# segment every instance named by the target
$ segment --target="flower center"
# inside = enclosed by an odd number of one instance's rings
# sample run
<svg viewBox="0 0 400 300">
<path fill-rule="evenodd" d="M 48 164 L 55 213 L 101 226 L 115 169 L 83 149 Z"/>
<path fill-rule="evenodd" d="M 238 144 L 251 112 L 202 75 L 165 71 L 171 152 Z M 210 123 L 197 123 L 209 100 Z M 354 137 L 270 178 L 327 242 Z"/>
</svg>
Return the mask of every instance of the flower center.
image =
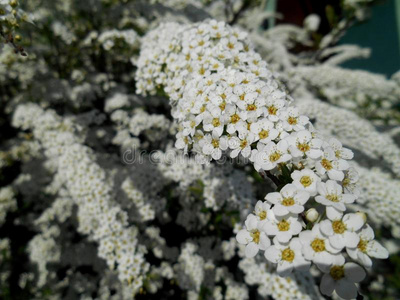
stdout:
<svg viewBox="0 0 400 300">
<path fill-rule="evenodd" d="M 265 130 L 263 130 L 259 132 L 259 135 L 260 139 L 264 139 L 268 137 L 269 135 L 269 131 Z"/>
<path fill-rule="evenodd" d="M 256 230 L 256 231 L 250 233 L 251 237 L 253 238 L 253 242 L 257 244 L 259 243 L 260 239 L 260 231 Z"/>
<path fill-rule="evenodd" d="M 310 176 L 302 176 L 300 180 L 300 183 L 305 187 L 307 187 L 311 185 L 312 183 L 312 178 L 311 180 Z"/>
<path fill-rule="evenodd" d="M 291 206 L 295 204 L 295 202 L 293 198 L 291 197 L 287 197 L 289 198 L 284 198 L 282 202 L 282 205 L 287 206 Z"/>
<path fill-rule="evenodd" d="M 296 125 L 297 123 L 297 118 L 293 117 L 289 117 L 287 121 L 290 125 Z"/>
<path fill-rule="evenodd" d="M 306 152 L 310 150 L 310 146 L 306 143 L 298 143 L 297 146 L 297 148 L 301 151 L 305 153 Z"/>
<path fill-rule="evenodd" d="M 261 211 L 258 215 L 260 219 L 261 220 L 267 219 L 266 218 L 267 216 L 267 212 L 265 211 Z"/>
<path fill-rule="evenodd" d="M 278 109 L 273 105 L 272 105 L 268 107 L 268 113 L 272 115 L 276 115 Z"/>
<path fill-rule="evenodd" d="M 257 108 L 257 106 L 253 104 L 249 104 L 247 107 L 247 111 L 255 111 Z"/>
<path fill-rule="evenodd" d="M 290 228 L 290 223 L 288 222 L 284 219 L 285 220 L 280 221 L 277 226 L 280 232 L 281 231 L 288 231 Z"/>
<path fill-rule="evenodd" d="M 245 97 L 245 94 L 243 94 L 239 96 L 239 99 L 243 101 L 244 101 Z"/>
<path fill-rule="evenodd" d="M 224 100 L 219 106 L 219 107 L 222 111 L 225 110 L 226 104 L 226 103 Z"/>
<path fill-rule="evenodd" d="M 232 115 L 230 120 L 232 124 L 236 124 L 240 119 L 239 115 L 235 114 L 233 115 Z"/>
<path fill-rule="evenodd" d="M 341 221 L 333 221 L 332 224 L 333 231 L 338 234 L 343 234 L 346 230 L 347 229 L 345 224 Z"/>
<path fill-rule="evenodd" d="M 247 140 L 242 140 L 240 144 L 241 149 L 244 149 L 247 145 L 247 143 L 248 145 Z"/>
<path fill-rule="evenodd" d="M 331 277 L 336 281 L 339 280 L 344 277 L 344 266 L 333 266 L 332 268 L 331 266 L 330 273 Z"/>
<path fill-rule="evenodd" d="M 295 255 L 294 251 L 289 248 L 287 248 L 283 250 L 281 256 L 283 261 L 284 260 L 290 262 L 292 262 L 294 259 Z"/>
<path fill-rule="evenodd" d="M 213 139 L 211 143 L 214 148 L 218 148 L 219 146 L 219 140 Z"/>
<path fill-rule="evenodd" d="M 321 164 L 325 169 L 329 171 L 330 170 L 332 169 L 332 165 L 330 161 L 324 158 L 324 159 L 321 160 Z"/>
<path fill-rule="evenodd" d="M 229 49 L 233 49 L 234 48 L 234 44 L 230 42 L 227 44 L 227 46 Z"/>
<path fill-rule="evenodd" d="M 360 240 L 357 246 L 357 247 L 361 252 L 366 253 L 367 251 L 367 249 L 368 241 L 360 238 Z"/>
<path fill-rule="evenodd" d="M 326 194 L 326 199 L 327 199 L 333 202 L 339 202 L 339 198 L 338 195 L 334 194 L 328 194 L 327 196 Z"/>
<path fill-rule="evenodd" d="M 313 240 L 311 244 L 312 249 L 316 252 L 320 252 L 325 251 L 325 244 L 324 240 L 316 238 L 316 239 Z"/>
<path fill-rule="evenodd" d="M 272 162 L 276 162 L 277 161 L 281 158 L 281 154 L 279 152 L 275 152 L 273 153 L 269 156 L 269 160 Z"/>
<path fill-rule="evenodd" d="M 219 127 L 221 124 L 219 118 L 214 118 L 212 121 L 212 125 L 215 127 Z"/>
</svg>

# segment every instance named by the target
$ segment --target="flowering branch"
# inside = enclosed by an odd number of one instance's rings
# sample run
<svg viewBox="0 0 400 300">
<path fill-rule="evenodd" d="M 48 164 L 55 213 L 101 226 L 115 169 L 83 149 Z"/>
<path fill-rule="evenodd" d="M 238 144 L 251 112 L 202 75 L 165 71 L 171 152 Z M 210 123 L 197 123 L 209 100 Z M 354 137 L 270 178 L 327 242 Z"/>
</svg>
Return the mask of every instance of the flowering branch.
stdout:
<svg viewBox="0 0 400 300">
<path fill-rule="evenodd" d="M 274 264 L 279 275 L 286 276 L 294 270 L 307 271 L 313 262 L 324 275 L 321 282 L 321 292 L 329 296 L 335 291 L 342 297 L 348 299 L 357 297 L 357 284 L 367 275 L 362 267 L 353 262 L 347 261 L 342 253 L 346 251 L 351 258 L 367 267 L 371 265 L 370 257 L 387 258 L 388 251 L 374 240 L 373 231 L 366 221 L 365 215 L 360 213 L 345 213 L 348 205 L 355 202 L 358 196 L 354 171 L 347 162 L 353 158 L 353 152 L 345 147 L 336 139 L 326 139 L 315 130 L 307 116 L 300 115 L 290 96 L 283 91 L 266 64 L 250 46 L 245 33 L 219 22 L 211 20 L 198 24 L 184 26 L 173 23 L 164 24 L 144 37 L 136 76 L 138 93 L 156 93 L 158 87 L 163 86 L 170 99 L 173 117 L 179 126 L 176 143 L 177 148 L 196 153 L 196 157 L 201 163 L 219 159 L 225 154 L 233 158 L 239 156 L 250 161 L 261 176 L 270 178 L 277 187 L 277 191 L 266 195 L 264 201 L 258 201 L 253 212 L 247 216 L 244 229 L 238 232 L 236 238 L 239 243 L 245 245 L 245 257 L 252 258 L 261 250 L 268 261 Z M 314 205 L 327 214 L 319 217 Z M 307 223 L 303 228 L 302 220 L 303 212 Z M 176 32 L 171 40 L 167 32 Z"/>
</svg>

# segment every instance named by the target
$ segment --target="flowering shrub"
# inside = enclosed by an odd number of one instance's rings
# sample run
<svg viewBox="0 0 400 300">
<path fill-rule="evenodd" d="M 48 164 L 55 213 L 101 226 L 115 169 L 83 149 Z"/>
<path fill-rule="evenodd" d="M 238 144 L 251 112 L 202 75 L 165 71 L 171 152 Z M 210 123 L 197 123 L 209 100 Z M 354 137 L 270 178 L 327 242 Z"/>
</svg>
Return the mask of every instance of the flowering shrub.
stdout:
<svg viewBox="0 0 400 300">
<path fill-rule="evenodd" d="M 266 9 L 266 1 L 129 0 L 125 1 L 0 1 L 0 240 L 0 299 L 17 299 L 311 299 L 398 298 L 398 248 L 400 207 L 399 114 L 399 73 L 390 78 L 364 71 L 347 70 L 337 65 L 347 60 L 369 56 L 370 51 L 353 45 L 337 45 L 338 40 L 351 25 L 367 18 L 371 1 L 342 1 L 339 16 L 331 6 L 326 7 L 327 16 L 310 15 L 304 21 L 304 27 L 282 24 L 266 29 L 267 21 L 280 16 Z M 330 26 L 329 33 L 320 28 L 323 17 Z"/>
<path fill-rule="evenodd" d="M 266 64 L 250 46 L 245 33 L 235 30 L 221 22 L 207 21 L 199 24 L 184 26 L 176 24 L 163 24 L 145 37 L 142 41 L 142 53 L 138 61 L 137 92 L 154 92 L 161 84 L 170 97 L 172 115 L 179 125 L 176 146 L 186 151 L 193 150 L 201 161 L 217 160 L 227 151 L 232 159 L 239 155 L 253 163 L 257 171 L 273 180 L 278 191 L 266 194 L 265 201 L 258 201 L 253 212 L 246 217 L 245 228 L 237 233 L 236 240 L 245 246 L 245 256 L 252 258 L 262 249 L 266 259 L 277 265 L 277 273 L 284 276 L 294 270 L 308 270 L 312 261 L 326 274 L 321 281 L 321 293 L 330 296 L 335 289 L 339 296 L 348 299 L 357 297 L 357 287 L 353 284 L 361 281 L 365 276 L 365 272 L 358 264 L 347 262 L 341 252 L 346 250 L 351 258 L 368 267 L 372 266 L 369 256 L 377 258 L 388 258 L 388 251 L 373 239 L 373 232 L 362 213 L 346 213 L 346 205 L 354 202 L 359 194 L 356 188 L 357 172 L 346 162 L 354 157 L 352 152 L 335 139 L 324 140 L 314 129 L 306 116 L 300 115 L 292 100 L 279 86 Z M 175 32 L 173 39 L 166 32 Z M 320 217 L 316 208 L 325 215 Z"/>
</svg>

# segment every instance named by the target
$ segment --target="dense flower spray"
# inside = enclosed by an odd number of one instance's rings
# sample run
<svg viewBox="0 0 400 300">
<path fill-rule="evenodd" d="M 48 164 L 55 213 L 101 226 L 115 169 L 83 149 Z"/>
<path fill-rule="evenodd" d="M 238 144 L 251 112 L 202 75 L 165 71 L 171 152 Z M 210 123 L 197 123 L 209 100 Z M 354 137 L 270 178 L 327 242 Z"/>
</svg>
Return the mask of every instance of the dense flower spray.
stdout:
<svg viewBox="0 0 400 300">
<path fill-rule="evenodd" d="M 331 295 L 335 289 L 341 298 L 349 299 L 357 296 L 357 284 L 366 276 L 363 268 L 354 262 L 347 262 L 344 253 L 366 267 L 371 265 L 370 257 L 386 258 L 389 252 L 373 239 L 373 231 L 366 222 L 365 213 L 347 213 L 347 205 L 355 202 L 360 194 L 355 186 L 356 171 L 350 167 L 349 160 L 353 159 L 353 152 L 345 147 L 335 138 L 326 139 L 314 129 L 307 116 L 301 115 L 290 97 L 280 85 L 259 55 L 252 48 L 244 33 L 221 22 L 212 20 L 192 25 L 164 24 L 144 37 L 136 75 L 138 93 L 153 94 L 162 88 L 170 98 L 173 117 L 179 125 L 176 142 L 177 148 L 196 153 L 196 157 L 201 163 L 219 159 L 225 154 L 233 158 L 238 156 L 251 162 L 262 177 L 269 177 L 276 184 L 276 192 L 267 194 L 264 201 L 258 201 L 253 213 L 247 216 L 244 228 L 237 233 L 236 240 L 245 246 L 245 256 L 252 257 L 263 250 L 266 259 L 276 265 L 278 274 L 287 275 L 294 269 L 306 271 L 313 262 L 324 274 L 320 286 L 322 294 Z"/>
</svg>

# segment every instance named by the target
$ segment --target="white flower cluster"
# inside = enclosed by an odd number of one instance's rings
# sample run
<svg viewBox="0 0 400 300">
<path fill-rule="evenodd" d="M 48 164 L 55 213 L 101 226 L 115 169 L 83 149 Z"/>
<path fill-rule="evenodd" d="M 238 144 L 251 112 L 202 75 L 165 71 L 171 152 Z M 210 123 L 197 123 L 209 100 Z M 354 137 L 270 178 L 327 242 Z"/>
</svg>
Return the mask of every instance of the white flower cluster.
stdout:
<svg viewBox="0 0 400 300">
<path fill-rule="evenodd" d="M 241 270 L 245 273 L 245 282 L 250 285 L 258 285 L 258 293 L 263 297 L 272 296 L 273 299 L 298 300 L 322 299 L 322 297 L 317 288 L 311 273 L 300 273 L 296 271 L 285 277 L 282 277 L 275 273 L 267 263 L 260 263 L 254 258 L 245 258 L 240 261 L 239 266 Z"/>
<path fill-rule="evenodd" d="M 17 208 L 17 202 L 15 196 L 15 194 L 11 186 L 5 186 L 7 187 L 0 188 L 0 227 L 4 223 L 8 212 L 11 211 L 15 211 Z"/>
<path fill-rule="evenodd" d="M 366 211 L 368 213 L 368 217 L 377 225 L 384 225 L 391 228 L 391 232 L 394 237 L 400 238 L 400 181 L 397 179 L 393 179 L 389 173 L 382 172 L 379 168 L 365 168 L 358 166 L 359 176 L 360 201 L 358 201 Z"/>
<path fill-rule="evenodd" d="M 300 98 L 297 104 L 300 112 L 305 113 L 311 118 L 315 119 L 314 125 L 322 133 L 327 136 L 335 136 L 348 146 L 361 151 L 372 159 L 382 160 L 391 167 L 392 171 L 398 176 L 400 176 L 400 149 L 393 140 L 391 136 L 386 133 L 380 132 L 370 123 L 366 120 L 359 117 L 354 113 L 345 109 L 333 106 L 316 99 L 308 98 Z"/>
<path fill-rule="evenodd" d="M 105 50 L 110 51 L 116 44 L 119 40 L 123 41 L 129 45 L 132 46 L 137 46 L 139 42 L 139 37 L 135 30 L 130 29 L 126 30 L 118 30 L 114 29 L 112 30 L 106 31 L 101 33 L 97 38 L 98 42 L 102 45 Z"/>
<path fill-rule="evenodd" d="M 61 252 L 60 246 L 56 240 L 60 234 L 60 228 L 54 225 L 53 226 L 46 228 L 42 233 L 37 235 L 29 242 L 28 247 L 30 259 L 31 261 L 36 263 L 38 267 L 39 271 L 39 277 L 37 285 L 41 287 L 45 285 L 48 276 L 55 276 L 55 274 L 51 272 L 47 269 L 47 264 L 54 262 L 58 262 L 60 260 Z"/>
<path fill-rule="evenodd" d="M 363 234 L 371 229 L 362 214 L 346 213 L 346 206 L 357 200 L 358 194 L 354 186 L 355 171 L 350 168 L 348 161 L 353 158 L 353 152 L 343 147 L 339 141 L 333 138 L 324 141 L 316 132 L 306 116 L 301 115 L 287 94 L 280 88 L 260 56 L 250 46 L 246 34 L 223 23 L 211 20 L 198 24 L 184 26 L 172 23 L 166 24 L 149 33 L 143 40 L 141 55 L 138 61 L 137 90 L 142 93 L 155 93 L 161 86 L 169 96 L 172 107 L 172 115 L 180 126 L 175 147 L 188 151 L 192 150 L 200 161 L 220 160 L 223 153 L 229 153 L 231 159 L 240 156 L 251 161 L 258 172 L 273 179 L 278 188 L 277 192 L 267 194 L 264 201 L 258 201 L 253 214 L 248 215 L 244 228 L 236 234 L 238 242 L 246 245 L 245 255 L 252 258 L 262 249 L 267 260 L 275 264 L 280 275 L 288 275 L 293 270 L 307 270 L 313 261 L 325 274 L 321 284 L 321 293 L 331 295 L 334 290 L 343 298 L 350 299 L 357 295 L 357 283 L 365 277 L 365 272 L 358 264 L 346 261 L 341 251 L 346 250 L 351 257 L 370 267 L 363 255 L 381 258 L 388 257 L 388 252 L 376 242 L 372 242 L 371 234 Z M 309 212 L 304 214 L 306 207 L 317 206 L 327 217 L 319 217 Z M 176 32 L 172 38 L 166 32 Z"/>
<path fill-rule="evenodd" d="M 353 110 L 367 118 L 393 119 L 400 116 L 395 108 L 400 102 L 400 89 L 398 85 L 395 81 L 386 79 L 383 75 L 374 74 L 364 71 L 347 70 L 340 67 L 325 65 L 319 66 L 302 66 L 294 69 L 293 72 L 302 77 L 302 80 L 312 88 L 316 89 L 332 103 L 348 109 Z"/>
<path fill-rule="evenodd" d="M 58 173 L 55 175 L 60 177 L 72 198 L 78 207 L 79 231 L 89 235 L 92 240 L 99 242 L 99 256 L 105 259 L 109 267 L 118 271 L 120 281 L 129 285 L 134 293 L 138 291 L 143 281 L 142 274 L 147 271 L 148 265 L 144 259 L 142 250 L 138 247 L 137 230 L 134 226 L 129 226 L 127 214 L 114 201 L 112 197 L 112 184 L 106 179 L 106 174 L 94 160 L 93 152 L 87 147 L 80 144 L 80 140 L 74 133 L 76 126 L 70 122 L 61 119 L 52 111 L 44 111 L 35 104 L 18 106 L 13 121 L 14 126 L 26 129 L 31 128 L 35 137 L 40 141 L 47 157 L 52 160 Z"/>
</svg>

